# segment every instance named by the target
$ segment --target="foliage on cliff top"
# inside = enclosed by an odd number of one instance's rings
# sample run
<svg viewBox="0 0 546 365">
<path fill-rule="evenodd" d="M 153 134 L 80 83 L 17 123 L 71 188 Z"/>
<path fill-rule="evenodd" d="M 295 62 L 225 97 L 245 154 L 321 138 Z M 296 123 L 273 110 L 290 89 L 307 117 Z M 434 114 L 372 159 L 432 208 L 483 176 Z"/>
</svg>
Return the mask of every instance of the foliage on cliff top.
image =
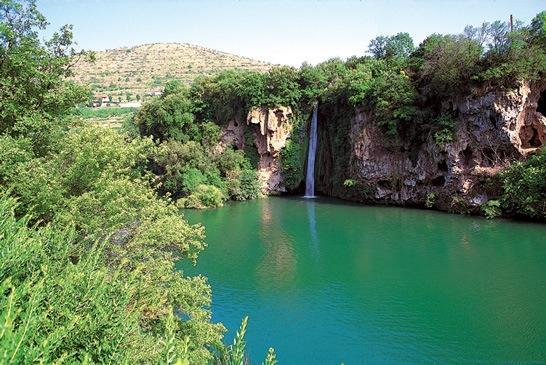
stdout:
<svg viewBox="0 0 546 365">
<path fill-rule="evenodd" d="M 242 120 L 250 108 L 265 106 L 272 107 L 281 105 L 290 106 L 295 110 L 309 111 L 315 102 L 345 104 L 355 107 L 366 107 L 373 111 L 376 120 L 388 135 L 395 136 L 413 127 L 434 132 L 434 121 L 445 111 L 441 109 L 441 101 L 468 91 L 471 87 L 486 83 L 509 87 L 521 79 L 532 80 L 543 78 L 546 71 L 546 59 L 544 23 L 545 16 L 543 12 L 534 18 L 531 25 L 525 27 L 517 21 L 514 29 L 510 31 L 508 24 L 503 22 L 484 23 L 479 27 L 467 26 L 462 34 L 454 35 L 434 34 L 426 38 L 416 49 L 410 36 L 406 33 L 399 33 L 393 36 L 380 36 L 371 41 L 368 52 L 373 56 L 354 57 L 345 61 L 333 59 L 314 66 L 304 64 L 298 69 L 287 67 L 273 67 L 265 73 L 243 70 L 228 70 L 213 76 L 198 77 L 189 88 L 182 92 L 170 93 L 168 85 L 161 102 L 152 102 L 146 107 L 156 120 L 166 123 L 175 123 L 182 132 L 194 121 L 201 123 L 209 121 L 222 125 L 233 119 Z"/>
<path fill-rule="evenodd" d="M 406 33 L 400 33 L 393 36 L 380 36 L 371 41 L 368 52 L 374 57 L 354 57 L 345 61 L 333 59 L 314 66 L 304 64 L 298 69 L 287 67 L 274 67 L 265 73 L 231 70 L 212 76 L 198 78 L 191 86 L 187 97 L 192 101 L 196 120 L 213 121 L 222 125 L 233 119 L 242 119 L 250 107 L 287 105 L 294 109 L 309 111 L 317 100 L 321 103 L 349 104 L 353 107 L 369 107 L 386 133 L 395 136 L 411 126 L 434 132 L 434 120 L 446 111 L 441 110 L 441 101 L 469 91 L 471 87 L 487 83 L 510 88 L 519 80 L 534 80 L 543 78 L 546 71 L 546 57 L 544 23 L 545 14 L 541 13 L 535 17 L 529 27 L 517 22 L 512 32 L 506 22 L 483 23 L 480 27 L 467 26 L 462 34 L 454 35 L 434 34 L 426 38 L 416 49 L 410 36 Z"/>
<path fill-rule="evenodd" d="M 291 106 L 296 115 L 307 115 L 317 101 L 328 118 L 325 123 L 337 123 L 338 130 L 344 128 L 342 118 L 349 118 L 356 108 L 364 108 L 371 112 L 375 121 L 392 141 L 409 140 L 413 143 L 422 143 L 429 135 L 441 146 L 452 141 L 456 120 L 449 110 L 442 108 L 442 102 L 485 83 L 509 88 L 521 79 L 533 80 L 543 78 L 546 71 L 544 16 L 541 12 L 528 27 L 518 23 L 512 32 L 505 22 L 484 23 L 479 27 L 468 27 L 459 35 L 430 35 L 416 49 L 407 33 L 378 37 L 370 43 L 369 53 L 374 56 L 353 57 L 346 60 L 332 59 L 315 66 L 304 64 L 299 68 L 275 67 L 264 73 L 250 71 L 228 70 L 214 76 L 200 77 L 188 88 L 168 86 L 162 98 L 145 106 L 142 113 L 135 119 L 143 135 L 151 135 L 160 139 L 174 139 L 184 142 L 191 140 L 200 141 L 200 127 L 211 121 L 222 126 L 232 120 L 243 121 L 249 109 L 255 107 Z M 300 150 L 294 147 L 304 145 L 305 133 L 294 133 L 282 158 L 283 168 L 290 187 L 297 187 L 304 177 L 301 173 L 305 161 Z M 337 136 L 331 152 L 339 155 L 347 142 L 345 137 L 334 131 Z M 339 172 L 340 179 L 344 179 L 344 173 Z"/>
</svg>

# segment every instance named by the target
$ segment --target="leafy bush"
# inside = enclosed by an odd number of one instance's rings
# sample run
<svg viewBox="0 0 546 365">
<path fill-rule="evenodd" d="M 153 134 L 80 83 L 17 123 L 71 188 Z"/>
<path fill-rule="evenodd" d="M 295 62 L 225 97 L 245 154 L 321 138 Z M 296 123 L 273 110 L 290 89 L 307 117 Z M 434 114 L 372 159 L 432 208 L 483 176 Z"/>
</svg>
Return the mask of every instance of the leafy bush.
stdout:
<svg viewBox="0 0 546 365">
<path fill-rule="evenodd" d="M 145 166 L 146 156 L 152 148 L 151 141 L 145 139 L 137 140 L 127 143 L 123 136 L 114 131 L 96 127 L 87 127 L 71 130 L 65 134 L 57 152 L 46 157 L 38 157 L 30 159 L 28 155 L 17 164 L 11 165 L 11 174 L 3 176 L 4 181 L 18 196 L 22 206 L 28 211 L 33 209 L 40 218 L 49 221 L 57 211 L 66 205 L 67 199 L 80 195 L 93 189 L 96 181 L 105 176 L 112 177 L 118 177 L 125 176 L 133 178 L 139 177 Z M 15 155 L 18 146 L 2 145 L 3 154 Z"/>
<path fill-rule="evenodd" d="M 463 214 L 470 214 L 472 209 L 468 201 L 466 200 L 462 197 L 455 195 L 451 197 L 451 201 L 449 209 L 450 211 L 451 212 Z"/>
<path fill-rule="evenodd" d="M 8 181 L 12 181 L 18 178 L 18 174 L 14 167 L 32 160 L 35 156 L 32 150 L 32 142 L 29 138 L 14 137 L 7 135 L 0 135 L 0 183 L 5 183 Z"/>
<path fill-rule="evenodd" d="M 205 184 L 207 180 L 204 174 L 199 170 L 195 168 L 188 168 L 180 174 L 181 183 L 182 187 L 182 191 L 187 194 L 191 194 L 192 192 L 196 191 L 198 186 Z"/>
<path fill-rule="evenodd" d="M 403 64 L 396 60 L 379 60 L 367 59 L 355 65 L 354 69 L 349 70 L 345 75 L 342 88 L 347 90 L 340 95 L 346 94 L 347 100 L 352 107 L 366 106 L 371 109 L 378 124 L 388 135 L 392 137 L 397 135 L 401 127 L 412 121 L 416 112 L 415 106 L 417 94 L 410 78 L 403 69 Z"/>
<path fill-rule="evenodd" d="M 412 62 L 416 65 L 420 76 L 420 82 L 423 86 L 422 90 L 425 95 L 434 98 L 438 98 L 453 95 L 454 91 L 461 92 L 469 87 L 472 77 L 479 72 L 479 64 L 482 53 L 482 48 L 478 42 L 461 35 L 442 35 L 434 34 L 425 39 L 414 54 Z"/>
<path fill-rule="evenodd" d="M 158 141 L 171 140 L 185 142 L 199 139 L 199 126 L 195 124 L 195 118 L 193 112 L 193 105 L 185 93 L 177 93 L 173 94 L 166 94 L 157 99 L 153 99 L 149 102 L 143 105 L 139 112 L 135 115 L 134 122 L 138 126 L 142 136 L 151 136 Z"/>
<path fill-rule="evenodd" d="M 81 179 L 74 179 L 72 174 L 63 175 L 63 171 L 78 171 L 79 162 L 71 161 L 72 155 L 65 154 L 72 146 L 52 157 L 45 170 L 38 170 L 43 161 L 36 164 L 22 163 L 33 173 L 24 177 L 24 183 L 19 179 L 8 181 L 7 187 L 24 205 L 12 204 L 3 210 L 3 222 L 19 227 L 16 233 L 2 232 L 0 282 L 7 286 L 0 299 L 16 313 L 21 309 L 21 318 L 7 323 L 11 336 L 22 344 L 17 355 L 53 363 L 67 354 L 76 361 L 105 362 L 126 360 L 130 362 L 158 362 L 160 357 L 158 344 L 166 318 L 176 310 L 188 314 L 190 321 L 177 321 L 175 335 L 177 347 L 188 337 L 192 349 L 188 356 L 199 363 L 211 357 L 206 347 L 220 340 L 221 326 L 209 324 L 210 290 L 202 278 L 183 278 L 174 268 L 174 261 L 183 258 L 194 260 L 204 247 L 202 230 L 186 224 L 173 206 L 157 199 L 151 190 L 124 171 L 124 165 L 97 166 L 93 161 L 106 161 L 109 146 L 114 152 L 119 145 L 107 144 L 98 149 L 99 158 L 87 156 L 79 159 L 92 171 Z M 30 217 L 15 221 L 14 212 L 33 212 L 32 221 L 51 221 L 50 227 L 41 228 L 35 233 L 26 228 Z M 101 173 L 95 175 L 89 166 L 95 166 Z M 55 227 L 73 227 L 61 232 Z M 123 138 L 112 131 L 110 137 Z"/>
<path fill-rule="evenodd" d="M 343 182 L 343 186 L 348 187 L 346 188 L 350 188 L 356 185 L 356 182 L 352 179 L 347 179 Z"/>
<path fill-rule="evenodd" d="M 211 120 L 222 125 L 233 119 L 241 119 L 248 109 L 252 106 L 257 106 L 261 104 L 264 99 L 265 85 L 265 75 L 257 72 L 241 70 L 228 70 L 211 77 L 198 77 L 191 86 L 190 95 L 193 102 L 196 114 L 200 120 Z"/>
<path fill-rule="evenodd" d="M 395 57 L 406 58 L 412 53 L 415 47 L 414 46 L 413 40 L 408 33 L 399 33 L 393 36 L 378 36 L 371 41 L 368 48 L 368 52 L 372 54 L 376 58 L 391 58 Z"/>
<path fill-rule="evenodd" d="M 543 148 L 537 155 L 532 156 L 526 161 L 513 163 L 508 170 L 501 174 L 503 186 L 503 191 L 501 201 L 502 206 L 508 214 L 544 220 L 546 219 L 546 149 Z"/>
<path fill-rule="evenodd" d="M 281 151 L 281 163 L 284 182 L 287 188 L 290 190 L 297 188 L 304 179 L 304 168 L 306 159 L 305 154 L 305 144 L 301 141 L 296 141 L 292 138 L 287 141 L 285 146 Z"/>
<path fill-rule="evenodd" d="M 489 200 L 484 204 L 482 206 L 482 211 L 486 217 L 486 218 L 491 219 L 497 218 L 498 217 L 502 215 L 501 205 L 500 201 L 496 200 Z"/>
<path fill-rule="evenodd" d="M 239 331 L 237 331 L 233 344 L 222 350 L 215 356 L 215 364 L 220 365 L 242 365 L 249 364 L 248 356 L 246 353 L 246 343 L 245 339 L 248 317 L 245 317 L 242 322 Z M 265 361 L 261 364 L 266 365 L 277 365 L 276 355 L 273 348 L 269 348 Z"/>
<path fill-rule="evenodd" d="M 361 202 L 368 202 L 373 201 L 375 192 L 375 186 L 371 184 L 366 184 L 360 181 L 352 179 L 347 179 L 343 181 L 343 188 L 342 197 Z"/>
<path fill-rule="evenodd" d="M 437 193 L 432 192 L 428 192 L 430 193 L 427 193 L 425 201 L 425 207 L 429 208 L 433 208 L 436 203 L 437 199 Z"/>
<path fill-rule="evenodd" d="M 222 200 L 229 198 L 236 200 L 244 200 L 257 198 L 260 194 L 260 186 L 257 175 L 243 151 L 227 148 L 221 153 L 214 152 L 193 141 L 182 143 L 175 141 L 166 141 L 159 145 L 153 156 L 154 172 L 160 175 L 158 188 L 160 192 L 171 195 L 175 198 L 181 198 L 193 196 L 189 201 L 197 203 L 180 203 L 184 206 L 189 205 L 196 206 L 204 204 L 210 200 L 213 206 L 219 205 L 215 200 L 199 199 L 204 192 L 194 195 L 200 185 L 209 185 L 218 189 L 221 193 Z"/>
<path fill-rule="evenodd" d="M 187 197 L 179 199 L 177 203 L 178 207 L 199 209 L 208 208 L 213 208 L 222 207 L 224 200 L 224 196 L 221 190 L 214 186 L 201 184 L 194 189 L 192 191 Z"/>
<path fill-rule="evenodd" d="M 416 92 L 408 76 L 402 71 L 395 70 L 386 71 L 374 79 L 372 92 L 371 93 L 374 110 L 378 124 L 383 127 L 387 134 L 393 136 L 397 135 L 401 124 L 408 123 L 412 120 L 416 112 L 415 102 Z"/>
<path fill-rule="evenodd" d="M 240 176 L 241 186 L 241 191 L 237 198 L 235 199 L 239 200 L 245 200 L 258 198 L 260 195 L 260 186 L 258 176 L 256 171 L 251 169 L 243 169 Z"/>
<path fill-rule="evenodd" d="M 299 86 L 299 71 L 291 67 L 283 66 L 278 67 L 274 67 L 266 74 L 265 83 L 265 96 L 264 100 L 256 100 L 260 104 L 252 106 L 264 105 L 272 107 L 281 106 L 291 106 L 293 107 L 297 105 L 301 96 L 301 92 Z"/>
<path fill-rule="evenodd" d="M 433 136 L 434 140 L 438 146 L 443 147 L 447 144 L 453 141 L 454 135 L 455 126 L 455 122 L 452 117 L 448 114 L 442 114 L 433 120 L 433 130 L 435 130 Z"/>
<path fill-rule="evenodd" d="M 260 195 L 260 186 L 257 174 L 255 170 L 247 169 L 241 170 L 232 170 L 227 173 L 227 181 L 228 193 L 233 200 L 245 200 L 258 198 Z"/>
<path fill-rule="evenodd" d="M 298 72 L 299 74 L 299 88 L 301 92 L 301 99 L 303 103 L 312 104 L 320 97 L 328 85 L 328 81 L 326 73 L 318 67 L 315 67 L 307 63 L 303 63 Z"/>
<path fill-rule="evenodd" d="M 95 244 L 75 262 L 71 255 L 75 234 L 72 229 L 58 230 L 51 227 L 45 227 L 34 230 L 28 228 L 28 217 L 16 220 L 14 212 L 16 205 L 13 200 L 2 197 L 0 201 L 0 250 L 3 258 L 0 262 L 0 340 L 2 344 L 2 363 L 30 363 L 36 361 L 51 363 L 58 361 L 85 362 L 91 363 L 143 361 L 148 356 L 153 359 L 153 354 L 141 353 L 140 343 L 147 344 L 154 339 L 139 332 L 139 312 L 125 309 L 132 305 L 138 292 L 138 281 L 133 275 L 125 276 L 116 268 L 109 269 L 100 264 L 103 250 L 100 244 Z"/>
<path fill-rule="evenodd" d="M 513 86 L 517 80 L 525 79 L 530 81 L 540 79 L 546 71 L 546 53 L 544 37 L 545 12 L 540 12 L 532 21 L 530 26 L 524 27 L 521 22 L 516 21 L 514 30 L 510 32 L 510 25 L 506 22 L 497 21 L 490 24 L 485 22 L 479 30 L 469 27 L 471 31 L 480 35 L 481 40 L 487 42 L 487 50 L 484 60 L 485 67 L 483 71 L 474 78 L 478 80 L 483 80 L 506 86 Z"/>
</svg>

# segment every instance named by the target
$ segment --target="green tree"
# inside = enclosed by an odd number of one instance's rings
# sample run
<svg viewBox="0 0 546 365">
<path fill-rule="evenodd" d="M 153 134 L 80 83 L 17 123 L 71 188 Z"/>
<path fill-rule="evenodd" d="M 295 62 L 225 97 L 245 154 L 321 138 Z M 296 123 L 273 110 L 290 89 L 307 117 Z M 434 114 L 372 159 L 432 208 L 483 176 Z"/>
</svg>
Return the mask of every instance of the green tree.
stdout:
<svg viewBox="0 0 546 365">
<path fill-rule="evenodd" d="M 141 135 L 146 136 L 151 136 L 155 139 L 162 141 L 169 139 L 185 142 L 197 137 L 199 132 L 198 127 L 195 123 L 195 118 L 193 112 L 193 104 L 184 93 L 164 94 L 161 98 L 156 98 L 145 104 L 136 115 L 134 119 L 135 123 L 140 129 Z"/>
<path fill-rule="evenodd" d="M 88 55 L 83 52 L 77 53 L 72 47 L 72 26 L 64 26 L 42 45 L 39 39 L 38 32 L 46 28 L 47 23 L 44 17 L 37 9 L 34 1 L 0 0 L 0 133 L 7 133 L 14 135 L 32 137 L 34 150 L 42 153 L 54 135 L 68 126 L 65 118 L 76 103 L 85 102 L 87 91 L 83 88 L 65 79 L 72 74 L 73 61 Z"/>
<path fill-rule="evenodd" d="M 415 48 L 412 37 L 407 33 L 398 33 L 393 36 L 378 36 L 371 41 L 368 48 L 368 53 L 372 54 L 377 59 L 398 57 L 403 58 L 408 58 Z"/>
<path fill-rule="evenodd" d="M 534 38 L 539 42 L 541 42 L 543 47 L 546 47 L 546 11 L 542 11 L 542 12 L 536 15 L 533 19 L 531 23 L 530 29 L 531 35 Z"/>
<path fill-rule="evenodd" d="M 369 53 L 374 57 L 378 59 L 381 58 L 385 58 L 386 54 L 386 47 L 389 37 L 387 36 L 377 36 L 377 37 L 371 40 L 368 47 L 368 53 Z"/>
<path fill-rule="evenodd" d="M 180 93 L 187 91 L 185 86 L 181 81 L 177 80 L 171 80 L 173 81 L 168 81 L 165 86 L 163 93 L 163 95 L 166 95 Z"/>
<path fill-rule="evenodd" d="M 284 66 L 282 67 L 274 67 L 266 74 L 265 87 L 265 99 L 261 104 L 274 107 L 279 106 L 296 106 L 301 96 L 298 82 L 299 76 L 297 70 L 291 67 Z"/>
<path fill-rule="evenodd" d="M 420 76 L 420 83 L 422 87 L 422 91 L 426 96 L 439 98 L 452 95 L 456 92 L 462 92 L 469 87 L 473 77 L 479 73 L 482 48 L 476 40 L 469 39 L 461 35 L 443 35 L 433 34 L 424 40 L 416 51 L 412 61 L 417 67 L 417 71 Z"/>
<path fill-rule="evenodd" d="M 303 102 L 312 103 L 320 97 L 325 90 L 327 86 L 327 80 L 326 75 L 319 67 L 314 67 L 307 63 L 303 63 L 299 70 L 299 87 L 301 90 Z"/>
</svg>

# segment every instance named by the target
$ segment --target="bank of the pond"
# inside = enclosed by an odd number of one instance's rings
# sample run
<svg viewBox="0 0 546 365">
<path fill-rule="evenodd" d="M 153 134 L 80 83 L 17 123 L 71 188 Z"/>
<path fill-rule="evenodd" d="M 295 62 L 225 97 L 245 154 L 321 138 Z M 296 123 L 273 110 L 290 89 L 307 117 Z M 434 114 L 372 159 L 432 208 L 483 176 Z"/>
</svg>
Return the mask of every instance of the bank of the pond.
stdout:
<svg viewBox="0 0 546 365">
<path fill-rule="evenodd" d="M 201 254 L 197 267 L 183 267 L 190 274 L 202 273 L 208 277 L 212 286 L 214 320 L 222 322 L 233 331 L 227 335 L 230 341 L 242 317 L 249 314 L 248 345 L 252 359 L 261 359 L 270 344 L 276 348 L 280 362 L 286 364 L 463 363 L 540 363 L 546 361 L 546 225 L 452 215 L 425 210 L 362 206 L 324 199 L 270 198 L 231 204 L 220 209 L 184 212 L 189 221 L 206 226 L 208 248 Z"/>
</svg>

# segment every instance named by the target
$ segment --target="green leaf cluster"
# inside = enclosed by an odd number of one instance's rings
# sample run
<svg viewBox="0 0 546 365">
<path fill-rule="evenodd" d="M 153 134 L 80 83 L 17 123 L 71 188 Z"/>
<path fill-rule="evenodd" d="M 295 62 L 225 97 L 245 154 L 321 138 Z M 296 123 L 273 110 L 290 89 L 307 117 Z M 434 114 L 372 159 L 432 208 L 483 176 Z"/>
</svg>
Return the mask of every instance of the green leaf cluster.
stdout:
<svg viewBox="0 0 546 365">
<path fill-rule="evenodd" d="M 503 209 L 507 214 L 541 220 L 546 220 L 546 149 L 542 148 L 537 154 L 532 156 L 525 161 L 513 163 L 501 176 L 503 190 L 500 201 Z"/>
<path fill-rule="evenodd" d="M 236 333 L 233 344 L 226 348 L 222 348 L 215 356 L 214 364 L 219 365 L 246 365 L 250 363 L 246 349 L 246 342 L 245 338 L 247 327 L 248 317 L 244 317 L 242 321 L 240 328 Z M 261 365 L 277 365 L 277 361 L 275 352 L 273 348 L 269 348 L 265 360 Z"/>
</svg>

